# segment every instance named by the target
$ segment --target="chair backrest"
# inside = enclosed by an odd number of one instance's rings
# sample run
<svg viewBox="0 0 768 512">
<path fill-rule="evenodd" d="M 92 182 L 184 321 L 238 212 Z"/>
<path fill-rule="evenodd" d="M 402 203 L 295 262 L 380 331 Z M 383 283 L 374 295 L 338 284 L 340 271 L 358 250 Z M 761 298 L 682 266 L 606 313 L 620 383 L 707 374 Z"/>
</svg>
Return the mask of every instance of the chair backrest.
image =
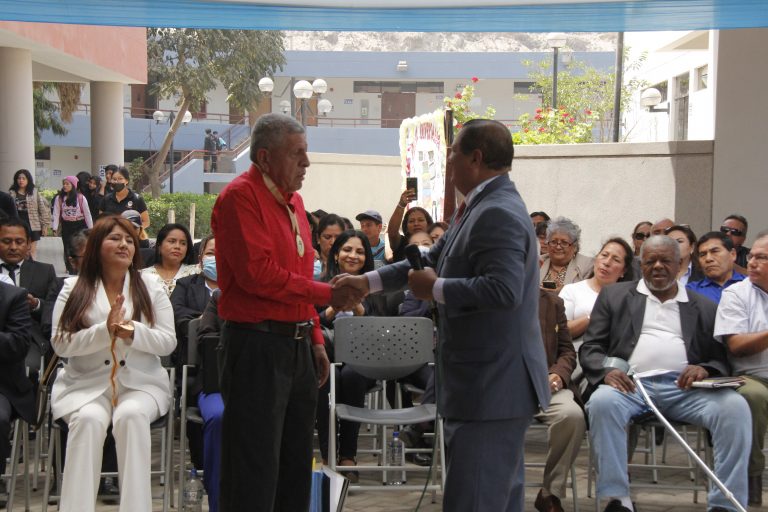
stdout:
<svg viewBox="0 0 768 512">
<path fill-rule="evenodd" d="M 188 323 L 187 350 L 187 364 L 194 366 L 197 366 L 199 357 L 198 352 L 198 347 L 199 339 L 197 334 L 198 332 L 200 322 L 200 318 L 195 318 Z"/>
<path fill-rule="evenodd" d="M 335 361 L 344 363 L 365 377 L 378 380 L 390 380 L 404 377 L 412 373 L 425 364 L 433 361 L 434 331 L 432 319 L 417 317 L 373 317 L 339 317 L 334 323 L 334 339 Z"/>
</svg>

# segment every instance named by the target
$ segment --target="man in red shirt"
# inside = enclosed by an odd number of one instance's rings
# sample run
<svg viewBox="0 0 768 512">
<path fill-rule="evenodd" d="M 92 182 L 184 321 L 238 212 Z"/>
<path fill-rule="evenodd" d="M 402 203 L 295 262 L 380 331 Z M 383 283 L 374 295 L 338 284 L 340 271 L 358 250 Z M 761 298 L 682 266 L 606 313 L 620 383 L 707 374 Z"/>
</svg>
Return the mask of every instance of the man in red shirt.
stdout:
<svg viewBox="0 0 768 512">
<path fill-rule="evenodd" d="M 313 254 L 310 229 L 299 193 L 309 163 L 304 128 L 290 117 L 277 114 L 261 116 L 253 129 L 250 152 L 252 167 L 229 184 L 217 198 L 211 221 L 217 242 L 216 249 L 218 284 L 222 291 L 218 309 L 223 321 L 224 368 L 221 379 L 221 390 L 224 402 L 220 510 L 224 512 L 241 512 L 246 510 L 295 512 L 308 509 L 310 500 L 312 443 L 317 388 L 328 378 L 329 364 L 313 304 L 335 304 L 343 309 L 360 300 L 350 288 L 332 290 L 330 284 L 313 281 Z"/>
</svg>

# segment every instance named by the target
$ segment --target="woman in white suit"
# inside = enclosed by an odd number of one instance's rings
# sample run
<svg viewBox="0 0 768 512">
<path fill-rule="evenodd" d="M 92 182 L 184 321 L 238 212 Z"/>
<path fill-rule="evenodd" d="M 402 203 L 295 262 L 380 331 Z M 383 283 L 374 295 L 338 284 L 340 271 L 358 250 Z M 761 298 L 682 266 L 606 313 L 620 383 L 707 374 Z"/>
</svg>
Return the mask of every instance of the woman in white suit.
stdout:
<svg viewBox="0 0 768 512">
<path fill-rule="evenodd" d="M 57 354 L 68 360 L 52 388 L 52 411 L 55 420 L 61 418 L 70 426 L 60 509 L 66 512 L 94 512 L 101 464 L 102 448 L 108 426 L 112 424 L 117 447 L 121 512 L 148 512 L 152 511 L 150 471 L 151 448 L 150 423 L 166 413 L 171 405 L 169 379 L 161 364 L 159 356 L 171 354 L 176 344 L 172 306 L 161 284 L 155 277 L 140 275 L 139 243 L 132 225 L 121 217 L 111 216 L 98 220 L 90 233 L 78 276 L 67 279 L 55 305 L 53 316 L 53 346 Z"/>
</svg>

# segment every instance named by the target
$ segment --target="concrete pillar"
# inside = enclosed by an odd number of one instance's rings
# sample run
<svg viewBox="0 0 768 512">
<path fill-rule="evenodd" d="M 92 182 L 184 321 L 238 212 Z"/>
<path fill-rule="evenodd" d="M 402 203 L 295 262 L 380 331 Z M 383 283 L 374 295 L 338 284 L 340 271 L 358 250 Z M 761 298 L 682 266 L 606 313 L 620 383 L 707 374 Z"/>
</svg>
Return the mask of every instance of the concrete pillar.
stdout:
<svg viewBox="0 0 768 512">
<path fill-rule="evenodd" d="M 124 165 L 124 129 L 123 106 L 123 84 L 113 82 L 92 82 L 90 86 L 91 104 L 91 174 L 97 174 L 100 167 L 110 164 Z"/>
<path fill-rule="evenodd" d="M 7 190 L 11 183 L 15 172 L 22 168 L 28 169 L 34 176 L 35 172 L 33 104 L 32 85 L 32 66 L 31 51 L 23 49 L 0 47 L 0 189 Z"/>
<path fill-rule="evenodd" d="M 751 243 L 757 233 L 768 228 L 768 209 L 765 205 L 768 191 L 768 173 L 765 168 L 768 157 L 768 146 L 766 142 L 765 127 L 768 116 L 768 103 L 765 99 L 766 84 L 768 84 L 768 68 L 765 64 L 765 49 L 768 44 L 768 28 L 755 29 L 720 30 L 714 39 L 717 43 L 715 47 L 715 128 L 712 227 L 717 228 L 724 217 L 732 213 L 743 214 L 749 221 L 747 246 Z"/>
</svg>

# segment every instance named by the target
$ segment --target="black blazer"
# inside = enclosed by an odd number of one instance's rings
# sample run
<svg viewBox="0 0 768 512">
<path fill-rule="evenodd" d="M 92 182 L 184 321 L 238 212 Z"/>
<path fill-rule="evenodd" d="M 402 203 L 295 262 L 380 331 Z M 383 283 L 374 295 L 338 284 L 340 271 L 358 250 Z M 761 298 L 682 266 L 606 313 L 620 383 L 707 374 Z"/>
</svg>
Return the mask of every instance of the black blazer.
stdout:
<svg viewBox="0 0 768 512">
<path fill-rule="evenodd" d="M 31 343 L 30 329 L 33 323 L 31 319 L 25 291 L 11 285 L 0 283 L 0 394 L 7 398 L 15 410 L 24 420 L 29 422 L 34 420 L 35 411 L 33 390 L 32 383 L 25 373 L 25 358 Z"/>
<path fill-rule="evenodd" d="M 584 336 L 584 341 L 579 351 L 579 359 L 589 384 L 587 395 L 602 383 L 607 372 L 603 366 L 604 357 L 609 356 L 629 360 L 641 332 L 647 297 L 636 290 L 637 281 L 616 284 L 602 288 L 592 311 L 589 326 Z M 712 301 L 687 289 L 689 302 L 679 302 L 682 332 L 689 364 L 702 366 L 713 376 L 729 374 L 729 369 L 724 346 L 712 338 L 717 307 Z"/>
<path fill-rule="evenodd" d="M 39 354 L 46 354 L 50 346 L 53 308 L 55 304 L 59 289 L 59 282 L 53 265 L 27 259 L 21 266 L 18 280 L 19 286 L 41 301 L 40 308 L 36 311 L 31 312 L 32 320 L 32 333 L 33 348 L 30 352 L 30 357 L 39 350 L 36 356 L 39 360 Z M 35 367 L 35 361 L 29 360 L 30 367 Z"/>
<path fill-rule="evenodd" d="M 210 299 L 210 293 L 206 287 L 204 275 L 200 273 L 182 278 L 178 280 L 170 299 L 173 307 L 177 340 L 177 347 L 173 357 L 177 365 L 185 364 L 187 357 L 187 340 L 188 326 L 190 321 L 201 316 Z"/>
</svg>

